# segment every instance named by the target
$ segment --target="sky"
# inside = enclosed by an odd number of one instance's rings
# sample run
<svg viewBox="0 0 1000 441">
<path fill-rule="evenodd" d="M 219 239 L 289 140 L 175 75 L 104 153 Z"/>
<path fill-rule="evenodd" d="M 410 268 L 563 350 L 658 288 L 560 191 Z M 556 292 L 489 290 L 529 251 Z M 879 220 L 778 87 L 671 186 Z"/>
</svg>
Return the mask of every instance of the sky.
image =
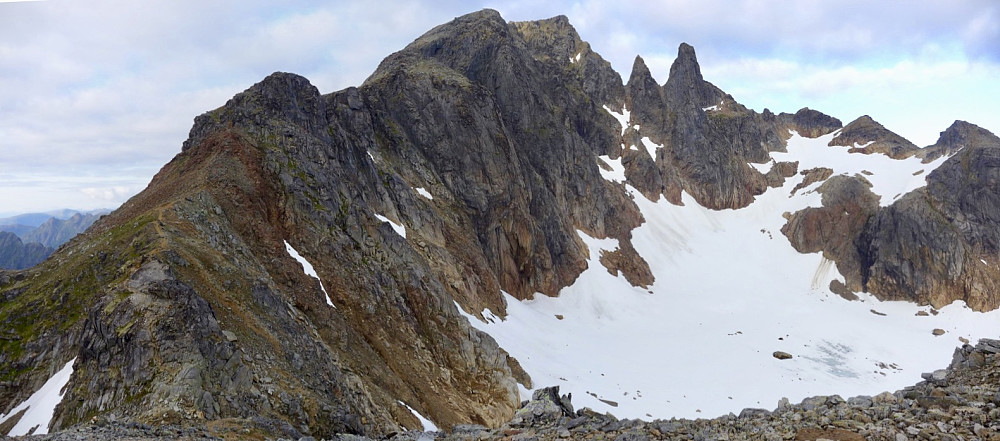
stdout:
<svg viewBox="0 0 1000 441">
<path fill-rule="evenodd" d="M 114 208 L 145 187 L 157 170 L 179 152 L 195 116 L 223 105 L 231 97 L 277 70 L 302 74 L 325 94 L 362 83 L 384 57 L 404 46 L 434 26 L 482 8 L 496 9 L 508 20 L 533 20 L 566 14 L 584 40 L 627 80 L 635 55 L 642 55 L 658 83 L 664 83 L 680 42 L 694 45 L 705 77 L 752 109 L 792 112 L 808 106 L 849 122 L 865 113 L 920 146 L 931 144 L 957 118 L 1000 133 L 1000 3 L 993 0 L 940 1 L 780 0 L 546 1 L 368 0 L 335 2 L 242 0 L 54 1 L 0 2 L 0 216 L 64 208 L 85 209 Z"/>
</svg>

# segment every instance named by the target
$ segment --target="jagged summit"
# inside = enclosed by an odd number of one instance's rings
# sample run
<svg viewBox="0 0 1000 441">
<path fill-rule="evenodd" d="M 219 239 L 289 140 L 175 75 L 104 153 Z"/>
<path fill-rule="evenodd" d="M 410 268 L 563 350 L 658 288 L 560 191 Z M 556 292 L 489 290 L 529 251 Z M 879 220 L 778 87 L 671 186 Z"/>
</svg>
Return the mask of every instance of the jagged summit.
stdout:
<svg viewBox="0 0 1000 441">
<path fill-rule="evenodd" d="M 725 94 L 715 86 L 705 81 L 701 72 L 694 48 L 686 43 L 681 43 L 678 49 L 678 54 L 670 69 L 669 77 L 664 87 L 668 102 L 672 107 L 691 106 L 702 108 L 720 104 Z"/>
<path fill-rule="evenodd" d="M 996 135 L 981 127 L 961 120 L 957 120 L 948 128 L 941 132 L 938 139 L 934 145 L 926 147 L 927 152 L 924 156 L 924 160 L 928 162 L 941 156 L 949 156 L 967 147 L 980 148 L 980 147 L 996 145 Z"/>
<path fill-rule="evenodd" d="M 838 119 L 822 113 L 816 110 L 804 107 L 791 116 L 791 123 L 801 135 L 811 138 L 815 138 L 842 128 L 842 122 Z"/>
<path fill-rule="evenodd" d="M 880 153 L 887 155 L 895 159 L 902 159 L 912 155 L 919 149 L 916 145 L 897 134 L 887 129 L 867 115 L 863 115 L 845 126 L 840 134 L 832 140 L 829 145 L 834 146 L 844 146 L 851 147 L 851 151 L 865 154 Z"/>
</svg>

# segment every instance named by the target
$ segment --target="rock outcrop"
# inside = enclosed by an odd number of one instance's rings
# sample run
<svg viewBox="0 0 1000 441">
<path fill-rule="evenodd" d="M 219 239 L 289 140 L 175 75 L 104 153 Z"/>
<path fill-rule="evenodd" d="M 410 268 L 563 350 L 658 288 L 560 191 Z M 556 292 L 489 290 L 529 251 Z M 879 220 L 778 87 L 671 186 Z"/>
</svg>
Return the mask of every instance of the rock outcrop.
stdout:
<svg viewBox="0 0 1000 441">
<path fill-rule="evenodd" d="M 794 214 L 782 230 L 798 250 L 805 252 L 821 251 L 836 262 L 849 290 L 870 292 L 882 299 L 905 300 L 941 307 L 957 300 L 965 301 L 973 309 L 981 311 L 996 309 L 1000 304 L 1000 280 L 996 268 L 1000 229 L 1000 213 L 996 208 L 1000 200 L 1000 138 L 976 126 L 959 121 L 943 132 L 934 146 L 905 154 L 924 155 L 929 158 L 952 155 L 926 177 L 927 185 L 903 196 L 887 207 L 880 207 L 855 184 L 858 190 L 844 193 L 846 197 L 829 199 L 824 192 L 822 208 L 810 208 Z M 859 177 L 841 179 L 864 180 Z"/>
<path fill-rule="evenodd" d="M 880 153 L 896 159 L 902 159 L 910 156 L 918 152 L 918 147 L 904 138 L 890 131 L 870 117 L 866 115 L 853 121 L 843 128 L 841 132 L 830 141 L 830 146 L 844 146 L 849 147 L 851 152 L 867 154 Z"/>
<path fill-rule="evenodd" d="M 831 133 L 839 129 L 843 128 L 841 121 L 838 119 L 806 107 L 801 109 L 794 114 L 781 113 L 777 116 L 786 130 L 792 130 L 803 136 L 810 138 L 814 138 Z"/>
<path fill-rule="evenodd" d="M 945 368 L 922 374 L 924 381 L 896 392 L 884 392 L 874 396 L 856 396 L 845 399 L 837 395 L 807 397 L 795 405 L 782 398 L 774 409 L 748 408 L 740 412 L 710 419 L 661 419 L 649 421 L 618 418 L 585 408 L 574 411 L 571 396 L 559 394 L 559 387 L 542 388 L 534 392 L 531 400 L 524 403 L 509 422 L 495 429 L 469 424 L 457 425 L 446 431 L 432 432 L 411 431 L 395 434 L 388 439 L 396 441 L 439 440 L 576 439 L 615 440 L 678 439 L 781 440 L 895 441 L 905 439 L 994 439 L 1000 435 L 1000 398 L 996 392 L 1000 385 L 1000 340 L 982 339 L 974 346 L 968 344 L 956 349 L 952 363 Z M 234 433 L 234 428 L 218 429 L 202 427 L 156 426 L 102 421 L 67 433 L 31 438 L 38 441 L 95 440 L 212 439 Z M 333 439 L 362 441 L 368 438 L 342 435 Z"/>
<path fill-rule="evenodd" d="M 805 253 L 822 252 L 825 257 L 836 262 L 841 274 L 860 274 L 864 257 L 854 241 L 864 233 L 867 221 L 877 212 L 879 205 L 878 197 L 870 191 L 871 184 L 861 176 L 850 176 L 838 175 L 825 180 L 816 190 L 822 194 L 822 207 L 805 209 L 794 214 L 781 230 L 798 252 Z M 855 292 L 864 290 L 863 281 L 856 277 L 847 277 L 847 287 Z M 807 179 L 814 174 L 806 174 Z"/>
</svg>

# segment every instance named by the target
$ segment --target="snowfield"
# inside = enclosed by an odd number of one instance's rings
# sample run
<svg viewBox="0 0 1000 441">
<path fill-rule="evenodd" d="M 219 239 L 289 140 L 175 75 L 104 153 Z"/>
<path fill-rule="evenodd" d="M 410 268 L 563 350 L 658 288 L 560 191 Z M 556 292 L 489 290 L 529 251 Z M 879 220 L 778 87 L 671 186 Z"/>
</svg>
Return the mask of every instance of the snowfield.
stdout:
<svg viewBox="0 0 1000 441">
<path fill-rule="evenodd" d="M 937 315 L 915 316 L 931 308 L 904 302 L 881 302 L 861 292 L 859 301 L 847 301 L 829 291 L 831 279 L 844 280 L 833 263 L 817 254 L 798 254 L 779 230 L 785 222 L 782 214 L 821 204 L 815 183 L 791 196 L 791 189 L 804 178 L 796 174 L 780 188 L 770 189 L 744 209 L 715 211 L 700 206 L 686 193 L 681 207 L 663 200 L 651 201 L 627 185 L 647 222 L 633 231 L 633 244 L 651 268 L 657 282 L 647 288 L 633 287 L 621 276 L 612 276 L 598 261 L 601 252 L 618 247 L 615 239 L 597 239 L 578 232 L 590 250 L 589 268 L 557 297 L 538 296 L 525 302 L 508 296 L 506 321 L 485 310 L 486 323 L 468 314 L 471 324 L 491 335 L 524 366 L 537 388 L 559 384 L 562 393 L 572 393 L 574 405 L 611 413 L 620 418 L 710 418 L 751 407 L 773 409 L 783 396 L 795 403 L 809 396 L 838 394 L 845 398 L 896 390 L 920 381 L 920 374 L 946 367 L 961 337 L 974 341 L 980 337 L 996 337 L 1000 328 L 1000 312 L 977 313 L 958 303 L 943 308 Z M 814 140 L 793 135 L 786 153 L 772 153 L 775 161 L 799 161 L 799 171 L 819 166 L 834 168 L 834 175 L 864 173 L 885 206 L 899 195 L 925 184 L 924 177 L 945 159 L 926 165 L 915 159 L 896 161 L 884 155 L 849 154 L 846 147 L 827 147 L 832 134 Z M 778 350 L 794 355 L 790 360 L 777 360 L 772 354 Z M 931 335 L 935 327 L 947 331 L 943 336 Z"/>
<path fill-rule="evenodd" d="M 68 362 L 57 372 L 44 383 L 41 388 L 32 394 L 29 398 L 12 409 L 8 414 L 0 415 L 0 425 L 10 418 L 23 411 L 25 412 L 18 422 L 8 431 L 7 436 L 22 436 L 31 433 L 35 435 L 47 434 L 57 405 L 61 402 L 65 392 L 63 389 L 67 384 L 73 373 L 73 366 L 75 358 Z"/>
</svg>

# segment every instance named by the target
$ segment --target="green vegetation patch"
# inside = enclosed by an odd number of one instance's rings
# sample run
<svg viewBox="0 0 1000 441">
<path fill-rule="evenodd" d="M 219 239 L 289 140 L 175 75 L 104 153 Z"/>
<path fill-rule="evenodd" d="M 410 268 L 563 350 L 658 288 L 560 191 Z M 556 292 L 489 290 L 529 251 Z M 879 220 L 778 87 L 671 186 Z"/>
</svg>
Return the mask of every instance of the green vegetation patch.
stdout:
<svg viewBox="0 0 1000 441">
<path fill-rule="evenodd" d="M 108 293 L 108 287 L 120 286 L 139 265 L 142 258 L 155 243 L 152 229 L 153 215 L 144 215 L 100 234 L 91 236 L 72 247 L 64 249 L 27 273 L 26 277 L 0 289 L 0 336 L 0 353 L 4 354 L 0 367 L 0 381 L 14 380 L 27 369 L 18 366 L 27 344 L 41 337 L 61 334 L 81 322 L 101 296 Z"/>
</svg>

